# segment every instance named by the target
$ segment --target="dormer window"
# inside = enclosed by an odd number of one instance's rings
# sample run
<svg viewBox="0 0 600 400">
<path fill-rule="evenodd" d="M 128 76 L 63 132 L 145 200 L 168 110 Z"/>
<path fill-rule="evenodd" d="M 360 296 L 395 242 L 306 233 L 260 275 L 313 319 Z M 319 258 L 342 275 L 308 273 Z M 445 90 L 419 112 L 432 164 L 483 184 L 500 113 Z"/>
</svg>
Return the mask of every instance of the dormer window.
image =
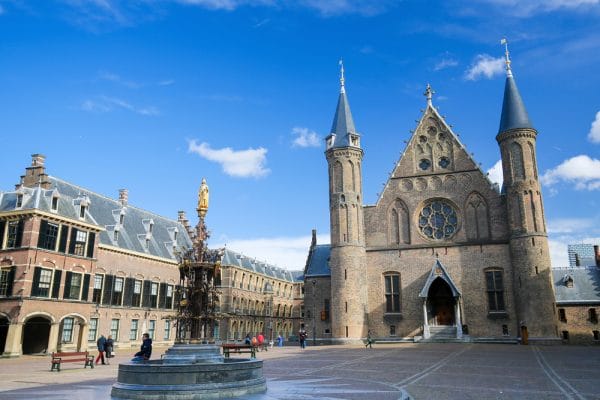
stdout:
<svg viewBox="0 0 600 400">
<path fill-rule="evenodd" d="M 80 213 L 79 217 L 80 219 L 84 219 L 85 217 L 85 215 L 87 208 L 85 205 L 80 205 Z"/>
<path fill-rule="evenodd" d="M 17 193 L 16 208 L 21 208 L 23 204 L 23 194 L 19 193 L 18 195 Z"/>
<path fill-rule="evenodd" d="M 177 237 L 178 231 L 174 231 L 173 236 L 174 241 L 178 240 L 177 239 Z"/>
<path fill-rule="evenodd" d="M 118 230 L 114 230 L 113 235 L 113 240 L 114 242 L 118 242 L 119 235 L 119 231 Z"/>
<path fill-rule="evenodd" d="M 574 281 L 573 280 L 572 276 L 568 275 L 565 275 L 564 279 L 563 277 L 564 285 L 568 288 L 573 288 Z"/>
<path fill-rule="evenodd" d="M 154 226 L 153 222 L 150 222 L 149 227 L 148 233 L 152 233 L 153 229 L 153 224 Z"/>
<path fill-rule="evenodd" d="M 145 242 L 145 248 L 148 249 L 149 249 L 150 239 L 146 239 Z"/>
<path fill-rule="evenodd" d="M 123 213 L 121 213 L 119 217 L 119 224 L 122 225 L 123 225 L 124 221 L 124 218 L 125 214 Z"/>
<path fill-rule="evenodd" d="M 57 211 L 58 207 L 58 200 L 59 200 L 58 196 L 53 196 L 51 202 L 51 210 L 53 211 Z"/>
</svg>

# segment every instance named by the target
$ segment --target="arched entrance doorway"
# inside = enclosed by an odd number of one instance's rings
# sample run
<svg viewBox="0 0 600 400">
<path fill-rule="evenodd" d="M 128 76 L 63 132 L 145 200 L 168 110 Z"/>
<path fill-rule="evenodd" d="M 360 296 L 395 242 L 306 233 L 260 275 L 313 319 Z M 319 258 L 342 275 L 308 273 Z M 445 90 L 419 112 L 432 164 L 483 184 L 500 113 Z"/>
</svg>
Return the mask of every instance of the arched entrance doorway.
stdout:
<svg viewBox="0 0 600 400">
<path fill-rule="evenodd" d="M 437 278 L 432 283 L 428 292 L 427 303 L 428 312 L 430 321 L 433 326 L 451 326 L 455 324 L 455 316 L 454 311 L 456 302 L 451 289 L 447 283 L 442 278 Z"/>
<path fill-rule="evenodd" d="M 423 335 L 424 339 L 429 339 L 433 338 L 443 340 L 450 338 L 462 339 L 463 335 L 461 321 L 460 298 L 461 294 L 445 268 L 438 259 L 436 260 L 419 295 L 423 300 L 423 316 L 424 314 Z"/>
<path fill-rule="evenodd" d="M 0 354 L 4 353 L 5 349 L 6 341 L 8 333 L 9 323 L 9 322 L 8 318 L 4 316 L 0 316 Z"/>
<path fill-rule="evenodd" d="M 28 318 L 23 327 L 23 354 L 32 354 L 47 352 L 51 324 L 50 320 L 44 317 L 38 316 Z"/>
</svg>

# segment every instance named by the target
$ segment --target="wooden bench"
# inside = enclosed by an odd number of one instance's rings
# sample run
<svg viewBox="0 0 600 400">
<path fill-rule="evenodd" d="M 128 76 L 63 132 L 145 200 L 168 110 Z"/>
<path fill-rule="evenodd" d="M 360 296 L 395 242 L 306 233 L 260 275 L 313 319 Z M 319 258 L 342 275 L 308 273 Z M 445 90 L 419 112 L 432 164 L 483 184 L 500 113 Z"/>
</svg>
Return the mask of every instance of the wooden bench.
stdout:
<svg viewBox="0 0 600 400">
<path fill-rule="evenodd" d="M 242 344 L 222 344 L 223 354 L 225 358 L 229 358 L 231 353 L 249 353 L 251 356 L 251 358 L 256 358 L 256 351 L 257 347 L 252 345 Z"/>
<path fill-rule="evenodd" d="M 60 372 L 62 363 L 77 362 L 84 362 L 84 369 L 89 365 L 93 370 L 94 366 L 94 356 L 85 351 L 86 352 L 53 352 L 52 357 L 51 364 L 52 362 L 51 372 L 55 369 Z"/>
</svg>

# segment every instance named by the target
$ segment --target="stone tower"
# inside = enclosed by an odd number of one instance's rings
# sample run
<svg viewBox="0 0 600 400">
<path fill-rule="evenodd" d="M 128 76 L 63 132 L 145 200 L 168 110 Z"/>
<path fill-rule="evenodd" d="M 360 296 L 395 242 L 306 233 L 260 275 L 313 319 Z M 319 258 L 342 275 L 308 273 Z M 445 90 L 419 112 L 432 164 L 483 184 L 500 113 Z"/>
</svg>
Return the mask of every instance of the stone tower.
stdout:
<svg viewBox="0 0 600 400">
<path fill-rule="evenodd" d="M 329 180 L 331 252 L 329 262 L 331 273 L 331 317 L 332 337 L 344 342 L 356 340 L 366 336 L 367 293 L 365 240 L 362 201 L 362 183 L 361 164 L 363 153 L 360 143 L 360 136 L 356 131 L 345 92 L 344 79 L 344 70 L 342 64 L 340 81 L 341 87 L 337 107 L 330 135 L 326 139 L 326 149 L 325 153 L 328 164 Z"/>
<path fill-rule="evenodd" d="M 504 180 L 504 185 L 508 215 L 510 251 L 513 269 L 513 279 L 516 315 L 516 322 L 522 336 L 526 333 L 532 339 L 557 338 L 557 327 L 549 250 L 541 192 L 538 176 L 536 157 L 536 140 L 537 132 L 531 123 L 519 93 L 511 70 L 508 49 L 506 49 L 506 66 L 507 74 L 499 132 L 496 139 L 500 147 Z"/>
</svg>

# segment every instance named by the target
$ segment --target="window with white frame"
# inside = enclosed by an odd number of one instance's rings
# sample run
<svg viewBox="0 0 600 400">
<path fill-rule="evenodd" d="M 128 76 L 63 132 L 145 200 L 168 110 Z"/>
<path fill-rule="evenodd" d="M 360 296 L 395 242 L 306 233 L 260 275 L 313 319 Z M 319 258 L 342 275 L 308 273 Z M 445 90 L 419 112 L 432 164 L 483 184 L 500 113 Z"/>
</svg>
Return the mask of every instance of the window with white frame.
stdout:
<svg viewBox="0 0 600 400">
<path fill-rule="evenodd" d="M 95 303 L 100 303 L 102 295 L 103 283 L 104 279 L 104 275 L 99 274 L 95 274 L 94 278 L 94 282 L 92 300 Z"/>
<path fill-rule="evenodd" d="M 37 288 L 37 297 L 49 297 L 52 280 L 52 276 L 53 272 L 51 269 L 40 269 L 40 275 Z"/>
<path fill-rule="evenodd" d="M 138 326 L 139 320 L 137 319 L 133 319 L 132 321 L 131 319 L 130 332 L 129 339 L 132 340 L 137 340 L 138 332 Z"/>
<path fill-rule="evenodd" d="M 113 339 L 115 342 L 118 341 L 119 336 L 119 332 L 120 320 L 118 319 L 112 319 L 111 322 L 110 334 L 111 334 Z"/>
<path fill-rule="evenodd" d="M 166 296 L 165 303 L 165 308 L 170 309 L 172 308 L 173 304 L 173 285 L 168 285 L 167 284 L 165 298 Z"/>
<path fill-rule="evenodd" d="M 69 299 L 78 300 L 80 299 L 80 295 L 82 283 L 82 274 L 78 273 L 68 273 L 67 276 L 68 281 L 65 284 L 65 298 Z"/>
<path fill-rule="evenodd" d="M 85 255 L 85 248 L 87 237 L 87 233 L 86 231 L 76 230 L 75 241 L 73 248 L 73 253 L 74 255 L 83 256 Z"/>
<path fill-rule="evenodd" d="M 156 325 L 156 320 L 150 320 L 148 324 L 148 332 L 150 339 L 154 340 L 155 331 Z"/>
<path fill-rule="evenodd" d="M 88 334 L 88 341 L 92 342 L 97 340 L 96 339 L 98 327 L 98 318 L 90 318 Z"/>
<path fill-rule="evenodd" d="M 70 343 L 72 342 L 73 334 L 74 318 L 70 317 L 68 317 L 63 319 L 62 328 L 62 340 L 61 338 L 62 343 Z"/>
<path fill-rule="evenodd" d="M 164 341 L 170 339 L 171 321 L 169 320 L 165 320 Z"/>
<path fill-rule="evenodd" d="M 158 303 L 158 294 L 159 284 L 154 282 L 151 283 L 150 300 L 150 307 L 156 308 Z"/>
<path fill-rule="evenodd" d="M 123 296 L 123 290 L 124 278 L 120 277 L 115 277 L 114 281 L 113 292 L 112 301 L 112 305 L 116 305 L 117 306 L 121 305 Z"/>
<path fill-rule="evenodd" d="M 132 306 L 137 307 L 141 306 L 140 305 L 142 287 L 142 281 L 140 280 L 135 280 L 134 283 L 133 287 L 132 302 Z"/>
</svg>

